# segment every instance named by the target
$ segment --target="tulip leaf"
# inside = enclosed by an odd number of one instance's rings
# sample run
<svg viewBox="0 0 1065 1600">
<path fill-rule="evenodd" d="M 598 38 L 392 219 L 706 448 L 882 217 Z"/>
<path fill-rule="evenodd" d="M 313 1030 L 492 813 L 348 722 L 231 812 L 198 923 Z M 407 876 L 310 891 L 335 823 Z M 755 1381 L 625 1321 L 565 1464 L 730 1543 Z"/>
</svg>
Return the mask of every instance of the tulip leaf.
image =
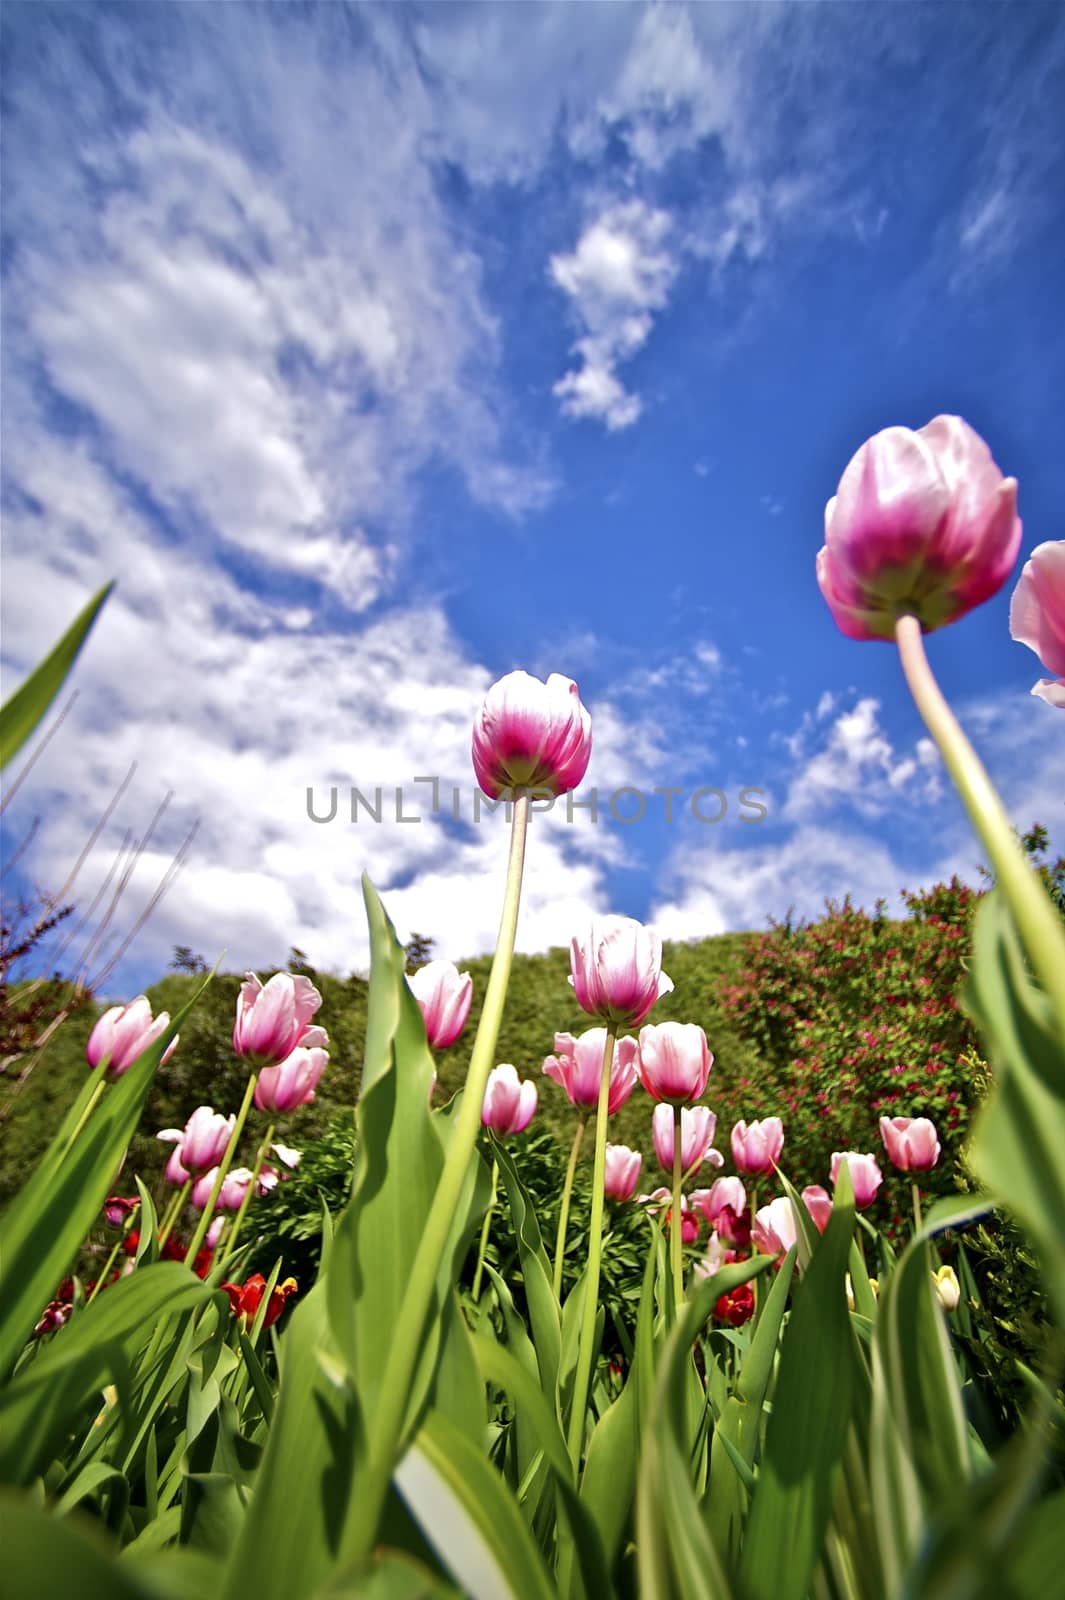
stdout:
<svg viewBox="0 0 1065 1600">
<path fill-rule="evenodd" d="M 108 584 L 87 604 L 49 654 L 0 708 L 0 769 L 6 766 L 33 733 L 52 705 L 113 586 Z"/>
<path fill-rule="evenodd" d="M 831 1513 L 835 1477 L 845 1443 L 849 1419 L 853 1339 L 844 1291 L 844 1279 L 854 1224 L 854 1208 L 846 1165 L 842 1167 L 832 1215 L 802 1280 L 781 1346 L 780 1364 L 759 1475 L 744 1538 L 739 1570 L 743 1592 L 751 1600 L 805 1600 Z"/>
<path fill-rule="evenodd" d="M 496 1155 L 507 1193 L 510 1218 L 517 1243 L 533 1339 L 544 1393 L 554 1400 L 557 1392 L 561 1359 L 561 1327 L 558 1304 L 553 1289 L 551 1271 L 532 1200 L 522 1183 L 513 1159 L 502 1143 L 497 1141 Z"/>
<path fill-rule="evenodd" d="M 161 1591 L 130 1564 L 116 1561 L 99 1534 L 97 1525 L 79 1517 L 57 1518 L 34 1506 L 26 1496 L 0 1492 L 0 1548 L 3 1552 L 3 1593 L 6 1600 L 41 1600 L 42 1595 L 66 1596 L 75 1588 L 79 1600 L 160 1600 Z M 209 1597 L 209 1588 L 200 1592 Z"/>
</svg>

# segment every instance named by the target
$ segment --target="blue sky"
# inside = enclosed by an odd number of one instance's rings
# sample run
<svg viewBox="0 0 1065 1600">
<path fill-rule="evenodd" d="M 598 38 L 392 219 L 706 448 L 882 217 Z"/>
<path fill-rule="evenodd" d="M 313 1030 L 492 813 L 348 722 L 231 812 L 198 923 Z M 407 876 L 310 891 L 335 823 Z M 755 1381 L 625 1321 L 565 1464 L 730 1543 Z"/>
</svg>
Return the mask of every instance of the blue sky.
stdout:
<svg viewBox="0 0 1065 1600">
<path fill-rule="evenodd" d="M 970 4 L 265 6 L 6 6 L 3 249 L 4 678 L 10 687 L 103 580 L 120 584 L 77 671 L 78 703 L 8 813 L 8 847 L 40 816 L 24 868 L 56 888 L 133 760 L 139 767 L 79 880 L 84 903 L 169 789 L 175 796 L 133 875 L 111 937 L 119 939 L 194 820 L 200 828 L 185 867 L 109 985 L 133 987 L 160 971 L 175 943 L 265 967 L 295 944 L 342 972 L 366 960 L 358 874 L 370 870 L 402 934 L 419 928 L 456 959 L 492 947 L 505 839 L 501 818 L 473 825 L 468 727 L 487 684 L 514 666 L 575 676 L 593 716 L 601 820 L 538 817 L 519 942 L 529 950 L 563 942 L 588 911 L 622 910 L 680 938 L 750 926 L 850 891 L 864 904 L 955 870 L 975 878 L 979 855 L 906 695 L 893 650 L 838 635 L 812 577 L 825 504 L 853 450 L 876 429 L 958 411 L 984 435 L 1003 470 L 1018 477 L 1025 552 L 1063 532 L 1065 25 L 1060 6 Z M 993 602 L 930 640 L 931 657 L 1022 826 L 1038 818 L 1065 839 L 1065 724 L 1028 692 L 1041 668 L 1006 628 L 1010 585 Z M 308 821 L 305 792 L 406 784 L 419 824 Z M 430 815 L 417 773 L 461 786 L 460 820 Z M 629 827 L 609 820 L 608 795 L 623 784 L 648 793 L 647 816 Z M 686 796 L 718 786 L 730 807 L 715 826 L 693 820 Z M 742 787 L 765 791 L 766 819 L 741 821 Z M 660 786 L 682 790 L 666 824 Z"/>
</svg>

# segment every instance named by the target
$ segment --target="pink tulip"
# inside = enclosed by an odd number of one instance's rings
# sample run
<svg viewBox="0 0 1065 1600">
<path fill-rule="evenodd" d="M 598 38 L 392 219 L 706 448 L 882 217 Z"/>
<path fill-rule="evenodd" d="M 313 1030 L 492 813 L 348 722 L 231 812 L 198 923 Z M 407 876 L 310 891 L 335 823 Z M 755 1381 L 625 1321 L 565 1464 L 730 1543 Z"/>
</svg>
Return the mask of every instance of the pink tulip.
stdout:
<svg viewBox="0 0 1065 1600">
<path fill-rule="evenodd" d="M 797 1225 L 791 1202 L 787 1196 L 781 1196 L 759 1209 L 755 1218 L 752 1233 L 754 1245 L 759 1253 L 774 1256 L 782 1256 L 797 1243 Z"/>
<path fill-rule="evenodd" d="M 261 1196 L 272 1192 L 277 1186 L 282 1176 L 277 1169 L 265 1163 L 261 1168 L 256 1183 L 256 1193 Z"/>
<path fill-rule="evenodd" d="M 642 1166 L 642 1154 L 628 1147 L 607 1143 L 605 1154 L 606 1158 L 604 1192 L 607 1199 L 619 1202 L 629 1201 L 634 1194 Z"/>
<path fill-rule="evenodd" d="M 715 1180 L 711 1188 L 692 1191 L 691 1206 L 705 1217 L 710 1226 L 715 1228 L 723 1218 L 725 1226 L 724 1237 L 731 1237 L 731 1229 L 733 1222 L 744 1214 L 747 1204 L 745 1187 L 738 1177 L 722 1177 Z"/>
<path fill-rule="evenodd" d="M 578 1107 L 593 1108 L 597 1106 L 607 1034 L 606 1028 L 592 1028 L 577 1037 L 564 1032 L 555 1035 L 555 1055 L 545 1058 L 542 1072 L 562 1086 L 571 1102 Z M 625 1037 L 616 1040 L 610 1069 L 608 1114 L 613 1115 L 629 1098 L 638 1080 L 635 1062 L 637 1048 L 636 1039 Z"/>
<path fill-rule="evenodd" d="M 672 981 L 661 970 L 662 947 L 660 937 L 651 929 L 634 920 L 614 915 L 593 919 L 587 935 L 571 939 L 571 981 L 579 1007 L 600 1021 L 634 1029 L 643 1022 L 658 998 L 674 989 Z"/>
<path fill-rule="evenodd" d="M 749 1123 L 745 1121 L 737 1122 L 732 1130 L 731 1145 L 733 1160 L 738 1172 L 748 1176 L 770 1176 L 778 1162 L 783 1148 L 784 1136 L 782 1121 L 778 1116 Z"/>
<path fill-rule="evenodd" d="M 302 1043 L 324 1045 L 325 1037 L 321 1029 L 315 1029 L 313 1040 L 305 1039 L 311 1019 L 321 1006 L 321 996 L 307 977 L 283 972 L 274 974 L 264 986 L 255 974 L 248 973 L 240 991 L 233 1037 L 233 1049 L 257 1068 L 272 1067 L 283 1061 Z"/>
<path fill-rule="evenodd" d="M 105 1201 L 104 1208 L 104 1215 L 107 1222 L 112 1226 L 122 1226 L 140 1203 L 139 1196 L 128 1197 L 112 1196 Z"/>
<path fill-rule="evenodd" d="M 467 973 L 460 975 L 453 963 L 443 960 L 435 960 L 419 968 L 407 978 L 407 983 L 421 1010 L 430 1047 L 435 1050 L 447 1048 L 457 1040 L 466 1024 L 472 1000 L 473 978 Z"/>
<path fill-rule="evenodd" d="M 220 1214 L 215 1216 L 208 1228 L 204 1241 L 204 1248 L 214 1251 L 227 1219 Z"/>
<path fill-rule="evenodd" d="M 253 1173 L 247 1168 L 235 1168 L 230 1170 L 223 1182 L 216 1204 L 215 1210 L 235 1212 L 239 1209 L 251 1183 Z M 196 1210 L 203 1210 L 207 1204 L 217 1177 L 218 1168 L 214 1168 L 200 1177 L 194 1185 L 191 1194 L 191 1203 Z M 273 1182 L 264 1186 L 264 1177 L 273 1170 L 265 1167 L 260 1175 L 256 1185 L 257 1192 L 263 1193 L 277 1181 L 277 1174 L 273 1173 Z"/>
<path fill-rule="evenodd" d="M 712 1232 L 703 1258 L 694 1264 L 694 1274 L 702 1279 L 714 1276 L 724 1266 L 737 1260 L 737 1253 L 725 1245 L 722 1237 L 716 1232 Z"/>
<path fill-rule="evenodd" d="M 637 1197 L 637 1203 L 646 1205 L 650 1214 L 654 1216 L 664 1215 L 664 1221 L 668 1226 L 671 1221 L 671 1208 L 672 1196 L 669 1188 L 662 1186 L 648 1194 Z M 699 1219 L 691 1209 L 687 1196 L 681 1195 L 681 1235 L 683 1243 L 690 1243 L 699 1237 Z"/>
<path fill-rule="evenodd" d="M 166 1129 L 157 1134 L 158 1139 L 176 1143 L 178 1163 L 187 1173 L 198 1174 L 218 1165 L 221 1161 L 236 1123 L 234 1114 L 227 1117 L 215 1112 L 211 1106 L 200 1106 L 192 1113 L 183 1129 Z"/>
<path fill-rule="evenodd" d="M 704 1031 L 698 1025 L 668 1021 L 642 1028 L 639 1037 L 638 1069 L 643 1086 L 655 1100 L 676 1105 L 690 1104 L 703 1096 L 714 1058 L 708 1047 Z"/>
<path fill-rule="evenodd" d="M 495 1067 L 489 1074 L 481 1114 L 482 1125 L 501 1136 L 520 1133 L 528 1126 L 537 1108 L 538 1094 L 535 1082 L 531 1080 L 520 1081 L 515 1066 L 505 1063 Z"/>
<path fill-rule="evenodd" d="M 258 1109 L 283 1115 L 314 1100 L 316 1087 L 328 1063 L 328 1054 L 323 1048 L 298 1046 L 287 1058 L 275 1066 L 265 1068 L 260 1071 L 255 1089 L 254 1102 Z"/>
<path fill-rule="evenodd" d="M 940 1145 L 934 1123 L 928 1118 L 881 1117 L 879 1125 L 882 1139 L 889 1158 L 901 1172 L 929 1171 L 939 1161 Z"/>
<path fill-rule="evenodd" d="M 824 1232 L 830 1218 L 833 1207 L 832 1201 L 826 1190 L 820 1185 L 811 1185 L 802 1190 L 802 1200 L 820 1234 Z"/>
<path fill-rule="evenodd" d="M 151 1005 L 143 994 L 127 1004 L 111 1008 L 98 1019 L 90 1035 L 86 1050 L 88 1062 L 95 1069 L 106 1059 L 108 1077 L 116 1078 L 124 1074 L 134 1063 L 168 1028 L 171 1019 L 165 1011 L 153 1020 Z M 179 1042 L 175 1037 L 160 1060 L 167 1061 Z"/>
<path fill-rule="evenodd" d="M 473 765 L 481 789 L 495 800 L 514 789 L 526 788 L 558 795 L 576 787 L 585 775 L 591 754 L 591 720 L 580 699 L 576 683 L 558 674 L 551 674 L 545 683 L 523 671 L 511 672 L 491 686 L 475 720 L 472 742 Z"/>
<path fill-rule="evenodd" d="M 184 1167 L 181 1162 L 181 1145 L 177 1142 L 165 1168 L 165 1180 L 179 1187 L 183 1186 L 192 1176 Z M 177 1130 L 166 1130 L 167 1134 Z"/>
<path fill-rule="evenodd" d="M 655 1154 L 663 1170 L 671 1174 L 673 1169 L 675 1117 L 680 1116 L 681 1136 L 681 1168 L 684 1175 L 692 1173 L 706 1161 L 715 1166 L 721 1166 L 723 1159 L 718 1151 L 711 1149 L 716 1128 L 716 1115 L 710 1110 L 703 1106 L 678 1108 L 669 1104 L 660 1104 L 655 1106 L 652 1118 L 652 1131 Z"/>
<path fill-rule="evenodd" d="M 874 1201 L 879 1187 L 882 1182 L 882 1174 L 873 1154 L 853 1152 L 834 1152 L 831 1159 L 831 1182 L 836 1185 L 841 1164 L 845 1160 L 849 1169 L 856 1205 L 860 1208 L 866 1207 Z"/>
<path fill-rule="evenodd" d="M 1043 665 L 1055 677 L 1040 680 L 1030 692 L 1054 707 L 1065 707 L 1065 539 L 1040 543 L 1025 564 L 1011 600 L 1009 619 L 1011 637 L 1034 650 Z"/>
<path fill-rule="evenodd" d="M 925 633 L 954 620 L 997 593 L 1009 576 L 1019 549 L 1022 527 L 1016 513 L 1016 480 L 1003 477 L 983 439 L 959 417 L 939 416 L 917 431 L 891 426 L 869 439 L 852 458 L 825 513 L 825 544 L 817 558 L 817 582 L 841 631 L 855 639 L 892 639 L 897 617 L 910 612 L 918 617 Z"/>
<path fill-rule="evenodd" d="M 270 1147 L 272 1153 L 276 1154 L 285 1167 L 291 1171 L 295 1169 L 301 1160 L 301 1152 L 275 1141 Z"/>
</svg>

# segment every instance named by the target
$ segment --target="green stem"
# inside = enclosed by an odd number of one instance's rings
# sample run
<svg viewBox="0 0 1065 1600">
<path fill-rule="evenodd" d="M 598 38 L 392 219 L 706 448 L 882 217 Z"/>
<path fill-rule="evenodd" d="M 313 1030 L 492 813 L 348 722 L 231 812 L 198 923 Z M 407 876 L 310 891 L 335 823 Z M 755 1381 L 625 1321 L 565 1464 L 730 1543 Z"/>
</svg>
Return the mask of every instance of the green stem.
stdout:
<svg viewBox="0 0 1065 1600">
<path fill-rule="evenodd" d="M 92 1290 L 86 1299 L 86 1309 L 91 1305 L 105 1282 L 117 1256 L 137 1214 L 139 1202 L 127 1216 L 121 1234 L 112 1249 L 102 1271 L 98 1276 Z"/>
<path fill-rule="evenodd" d="M 513 956 L 520 899 L 530 795 L 519 792 L 513 803 L 511 844 L 500 930 L 460 1107 L 397 1320 L 373 1420 L 370 1449 L 344 1541 L 344 1561 L 363 1559 L 372 1548 L 400 1445 L 412 1378 L 423 1351 L 425 1326 L 440 1267 L 476 1147 L 487 1080 L 493 1065 Z"/>
<path fill-rule="evenodd" d="M 1001 801 L 987 773 L 938 686 L 926 657 L 920 625 L 913 615 L 897 618 L 895 634 L 905 678 L 918 708 L 986 850 L 998 884 L 1010 908 L 1021 939 L 1055 1013 L 1061 1034 L 1065 1039 L 1065 929 L 1018 842 Z"/>
<path fill-rule="evenodd" d="M 235 1252 L 237 1242 L 248 1207 L 255 1193 L 257 1181 L 268 1149 L 273 1140 L 276 1125 L 271 1123 L 258 1149 L 252 1171 L 252 1176 L 242 1200 L 225 1243 L 225 1248 L 218 1265 L 224 1265 Z"/>
<path fill-rule="evenodd" d="M 472 1295 L 475 1302 L 479 1299 L 485 1257 L 493 1214 L 495 1207 L 498 1189 L 498 1161 L 493 1157 L 491 1184 L 491 1198 L 485 1215 L 480 1237 L 479 1248 L 472 1290 Z"/>
<path fill-rule="evenodd" d="M 101 1073 L 100 1081 L 96 1085 L 67 1142 L 64 1154 L 69 1153 L 99 1101 L 106 1086 L 105 1075 Z"/>
<path fill-rule="evenodd" d="M 254 1070 L 249 1077 L 243 1100 L 221 1161 L 209 1199 L 202 1212 L 185 1257 L 185 1265 L 191 1266 L 202 1245 L 204 1237 L 212 1219 L 217 1200 L 228 1172 L 246 1121 L 253 1097 L 258 1075 Z"/>
<path fill-rule="evenodd" d="M 593 1358 L 593 1347 L 597 1317 L 605 1201 L 605 1153 L 609 1108 L 610 1077 L 617 1027 L 613 1023 L 607 1027 L 597 1106 L 588 1254 L 579 1349 L 570 1416 L 567 1444 L 575 1475 L 578 1470 L 585 1429 L 585 1421 Z"/>
<path fill-rule="evenodd" d="M 922 1225 L 922 1219 L 920 1195 L 920 1190 L 916 1181 L 912 1181 L 911 1186 L 913 1208 L 916 1231 L 920 1232 Z"/>
<path fill-rule="evenodd" d="M 681 1204 L 682 1168 L 681 1162 L 682 1146 L 682 1119 L 680 1111 L 675 1105 L 672 1109 L 674 1123 L 672 1186 L 672 1202 L 670 1224 L 670 1247 L 674 1292 L 675 1315 L 679 1316 L 683 1300 L 682 1223 Z"/>
<path fill-rule="evenodd" d="M 556 1239 L 553 1279 L 554 1297 L 561 1302 L 561 1297 L 566 1237 L 573 1185 L 578 1156 L 587 1123 L 587 1112 L 581 1111 L 572 1144 L 564 1181 Z"/>
<path fill-rule="evenodd" d="M 190 1176 L 176 1193 L 166 1211 L 164 1221 L 159 1228 L 158 1237 L 158 1244 L 161 1249 L 173 1229 L 182 1210 L 193 1185 L 193 1180 Z"/>
</svg>

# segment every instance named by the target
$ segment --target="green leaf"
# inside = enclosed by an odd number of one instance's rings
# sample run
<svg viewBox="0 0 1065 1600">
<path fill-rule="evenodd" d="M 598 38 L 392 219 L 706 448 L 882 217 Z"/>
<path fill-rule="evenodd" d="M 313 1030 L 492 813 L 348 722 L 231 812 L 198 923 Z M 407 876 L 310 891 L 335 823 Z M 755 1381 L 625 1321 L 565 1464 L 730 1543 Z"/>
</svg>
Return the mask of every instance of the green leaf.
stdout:
<svg viewBox="0 0 1065 1600">
<path fill-rule="evenodd" d="M 443 1564 L 470 1600 L 557 1600 L 557 1593 L 539 1550 L 513 1496 L 481 1452 L 453 1424 L 436 1412 L 429 1414 L 396 1471 L 396 1487 Z"/>
<path fill-rule="evenodd" d="M 0 1548 L 3 1552 L 3 1591 L 5 1600 L 41 1600 L 42 1595 L 66 1596 L 76 1590 L 78 1600 L 158 1600 L 159 1591 L 145 1582 L 137 1571 L 116 1561 L 91 1522 L 49 1516 L 23 1496 L 0 1492 Z"/>
<path fill-rule="evenodd" d="M 996 891 L 986 896 L 975 914 L 971 972 L 963 999 L 986 1039 L 988 1056 L 996 1072 L 993 1090 L 975 1122 L 969 1153 L 971 1166 L 983 1182 L 1001 1198 L 1031 1236 L 1041 1259 L 1059 1322 L 1065 1323 L 1065 1094 L 1065 1041 L 1059 1037 L 1050 1004 L 1030 979 L 1007 906 Z"/>
<path fill-rule="evenodd" d="M 507 1194 L 510 1218 L 517 1243 L 532 1333 L 544 1393 L 554 1400 L 557 1394 L 561 1357 L 561 1327 L 558 1304 L 553 1290 L 551 1269 L 541 1235 L 534 1205 L 522 1182 L 510 1153 L 500 1141 L 496 1153 Z"/>
<path fill-rule="evenodd" d="M 50 653 L 0 708 L 0 769 L 6 766 L 39 725 L 61 688 L 105 601 L 113 588 L 113 583 L 107 585 L 88 603 Z"/>
<path fill-rule="evenodd" d="M 621 1548 L 624 1532 L 630 1516 L 635 1488 L 639 1446 L 637 1382 L 631 1371 L 620 1396 L 597 1422 L 588 1446 L 579 1492 L 598 1529 L 607 1564 L 612 1567 Z"/>
<path fill-rule="evenodd" d="M 740 1566 L 741 1587 L 750 1600 L 804 1600 L 819 1556 L 831 1512 L 834 1481 L 846 1438 L 849 1416 L 853 1339 L 844 1291 L 844 1279 L 854 1224 L 854 1208 L 846 1165 L 842 1166 L 832 1215 L 802 1280 L 782 1344 L 779 1369 L 766 1436 L 764 1455 L 745 1533 Z"/>
</svg>

